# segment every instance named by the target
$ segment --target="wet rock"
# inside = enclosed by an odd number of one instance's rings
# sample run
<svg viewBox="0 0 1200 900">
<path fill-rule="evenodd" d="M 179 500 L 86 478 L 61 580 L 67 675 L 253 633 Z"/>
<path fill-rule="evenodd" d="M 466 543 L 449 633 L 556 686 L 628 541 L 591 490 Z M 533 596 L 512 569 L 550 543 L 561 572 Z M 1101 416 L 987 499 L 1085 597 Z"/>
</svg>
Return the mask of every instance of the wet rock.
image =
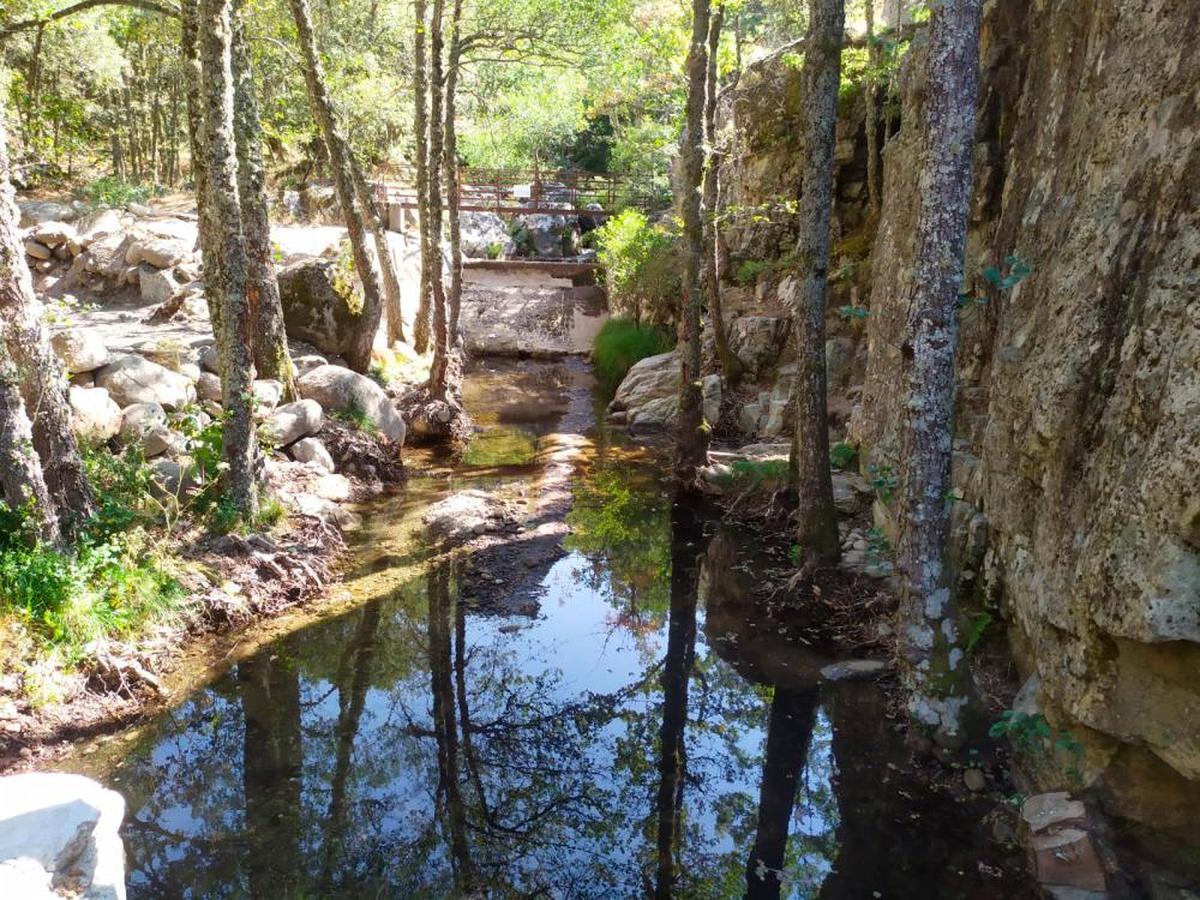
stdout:
<svg viewBox="0 0 1200 900">
<path fill-rule="evenodd" d="M 829 681 L 845 681 L 868 680 L 886 672 L 890 669 L 890 662 L 883 660 L 844 660 L 822 667 L 820 671 L 822 677 Z"/>
<path fill-rule="evenodd" d="M 122 796 L 81 775 L 50 773 L 29 773 L 0 778 L 0 885 L 5 896 L 14 898 L 50 898 L 68 895 L 93 900 L 125 900 L 124 849 L 118 831 L 126 810 Z"/>
<path fill-rule="evenodd" d="M 370 420 L 384 437 L 402 445 L 408 427 L 392 401 L 378 384 L 369 378 L 342 367 L 326 364 L 310 371 L 297 380 L 298 388 L 304 398 L 315 400 L 326 410 L 364 416 Z"/>
<path fill-rule="evenodd" d="M 102 339 L 93 332 L 80 328 L 58 332 L 51 337 L 52 347 L 56 355 L 69 373 L 75 374 L 93 371 L 105 365 L 109 359 L 109 353 Z"/>
<path fill-rule="evenodd" d="M 107 389 L 115 402 L 123 408 L 131 404 L 153 402 L 159 404 L 168 410 L 176 410 L 195 400 L 195 389 L 187 378 L 139 355 L 129 354 L 119 357 L 96 371 L 96 382 L 98 386 Z"/>
<path fill-rule="evenodd" d="M 277 447 L 285 447 L 309 435 L 317 433 L 324 423 L 324 412 L 321 404 L 312 399 L 305 399 L 277 407 L 260 426 L 260 430 L 265 440 Z"/>
<path fill-rule="evenodd" d="M 334 461 L 322 442 L 316 438 L 306 437 L 297 441 L 288 448 L 288 453 L 295 461 L 308 464 L 326 473 L 332 473 L 335 468 Z"/>
<path fill-rule="evenodd" d="M 91 443 L 102 443 L 117 435 L 122 424 L 122 410 L 109 396 L 109 392 L 102 387 L 96 388 L 84 388 L 71 386 L 69 390 L 69 399 L 72 411 L 72 424 L 74 432 L 80 440 Z"/>
</svg>

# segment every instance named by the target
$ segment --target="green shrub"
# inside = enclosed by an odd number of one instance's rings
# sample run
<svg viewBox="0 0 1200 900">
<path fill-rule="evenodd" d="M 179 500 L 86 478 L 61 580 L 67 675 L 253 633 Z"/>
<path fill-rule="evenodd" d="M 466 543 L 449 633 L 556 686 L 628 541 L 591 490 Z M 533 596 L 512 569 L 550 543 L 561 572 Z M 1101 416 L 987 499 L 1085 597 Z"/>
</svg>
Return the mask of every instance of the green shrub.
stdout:
<svg viewBox="0 0 1200 900">
<path fill-rule="evenodd" d="M 627 209 L 610 219 L 597 231 L 598 257 L 605 270 L 610 306 L 616 312 L 630 315 L 637 322 L 646 319 L 655 324 L 666 324 L 673 321 L 682 291 L 680 249 L 680 239 L 676 232 L 659 225 L 651 225 L 645 215 L 636 209 Z"/>
<path fill-rule="evenodd" d="M 84 189 L 85 196 L 95 208 L 121 208 L 133 203 L 143 204 L 152 197 L 162 192 L 159 186 L 127 182 L 115 176 L 105 176 L 88 184 Z"/>
<path fill-rule="evenodd" d="M 832 468 L 840 470 L 853 470 L 856 466 L 858 455 L 858 449 L 853 444 L 844 441 L 834 444 L 830 449 L 830 463 Z"/>
<path fill-rule="evenodd" d="M 779 483 L 786 482 L 789 477 L 789 462 L 784 459 L 763 460 L 745 459 L 737 459 L 730 464 L 730 472 L 735 485 L 757 488 L 768 483 Z"/>
<path fill-rule="evenodd" d="M 670 331 L 660 326 L 641 324 L 627 318 L 616 318 L 606 321 L 595 338 L 592 355 L 594 372 L 604 389 L 610 393 L 614 392 L 633 365 L 642 359 L 669 351 L 674 347 L 674 336 Z"/>
</svg>

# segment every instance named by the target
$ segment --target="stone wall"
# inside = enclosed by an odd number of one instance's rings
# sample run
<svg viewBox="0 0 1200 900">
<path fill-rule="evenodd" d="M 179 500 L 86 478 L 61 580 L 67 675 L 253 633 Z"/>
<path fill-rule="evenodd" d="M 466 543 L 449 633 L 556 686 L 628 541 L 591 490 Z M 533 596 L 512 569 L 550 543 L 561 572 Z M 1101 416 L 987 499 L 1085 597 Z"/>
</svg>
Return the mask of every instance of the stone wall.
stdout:
<svg viewBox="0 0 1200 900">
<path fill-rule="evenodd" d="M 1200 7 L 1190 0 L 1147 2 L 1045 0 L 989 4 L 984 32 L 975 203 L 967 269 L 970 288 L 988 299 L 964 314 L 958 365 L 961 379 L 955 446 L 955 483 L 964 497 L 955 512 L 957 555 L 983 597 L 1005 613 L 1022 673 L 1040 676 L 1037 703 L 1051 720 L 1087 739 L 1089 769 L 1114 812 L 1174 830 L 1189 844 L 1200 845 L 1200 819 L 1157 815 L 1182 797 L 1200 809 L 1200 134 Z M 905 68 L 903 127 L 886 152 L 885 206 L 874 252 L 867 379 L 851 431 L 872 461 L 895 459 L 900 410 L 892 399 L 903 376 L 897 345 L 915 230 L 921 89 L 919 48 Z M 1032 274 L 1010 291 L 989 290 L 979 274 L 1012 254 L 1031 267 Z"/>
</svg>

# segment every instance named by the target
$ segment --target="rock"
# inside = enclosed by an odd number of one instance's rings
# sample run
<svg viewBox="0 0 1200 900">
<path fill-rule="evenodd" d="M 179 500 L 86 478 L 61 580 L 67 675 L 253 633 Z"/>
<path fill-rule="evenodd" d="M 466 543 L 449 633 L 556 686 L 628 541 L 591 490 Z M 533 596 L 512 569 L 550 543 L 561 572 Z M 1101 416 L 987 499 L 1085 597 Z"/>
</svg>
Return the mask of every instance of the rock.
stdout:
<svg viewBox="0 0 1200 900">
<path fill-rule="evenodd" d="M 134 266 L 144 262 L 158 269 L 171 269 L 191 258 L 191 248 L 181 241 L 169 238 L 152 237 L 136 239 L 127 247 L 125 261 L 127 265 Z"/>
<path fill-rule="evenodd" d="M 114 280 L 122 278 L 128 266 L 125 260 L 129 245 L 133 242 L 133 238 L 120 232 L 116 232 L 111 234 L 100 236 L 91 244 L 82 256 L 84 270 L 91 274 Z"/>
<path fill-rule="evenodd" d="M 832 481 L 834 504 L 838 511 L 847 515 L 852 515 L 858 512 L 870 502 L 869 496 L 865 496 L 857 490 L 849 474 L 835 471 L 832 475 Z"/>
<path fill-rule="evenodd" d="M 421 519 L 432 532 L 451 542 L 459 542 L 488 531 L 492 522 L 502 516 L 502 508 L 496 497 L 484 491 L 471 489 L 458 492 L 428 507 Z"/>
<path fill-rule="evenodd" d="M 317 479 L 312 486 L 312 492 L 317 496 L 330 501 L 339 502 L 348 500 L 351 495 L 351 483 L 344 475 L 336 474 L 326 474 Z"/>
<path fill-rule="evenodd" d="M 195 389 L 186 377 L 135 354 L 127 354 L 118 358 L 96 371 L 96 382 L 99 387 L 106 388 L 116 403 L 122 407 L 135 403 L 157 403 L 169 410 L 180 409 L 195 399 Z"/>
<path fill-rule="evenodd" d="M 277 407 L 259 428 L 265 441 L 277 447 L 285 447 L 309 435 L 317 433 L 323 425 L 324 417 L 322 405 L 313 399 L 305 399 Z"/>
<path fill-rule="evenodd" d="M 0 885 L 6 898 L 55 898 L 67 894 L 91 900 L 125 900 L 124 848 L 118 831 L 125 813 L 125 799 L 84 776 L 58 773 L 30 773 L 0 777 Z"/>
<path fill-rule="evenodd" d="M 167 453 L 173 456 L 183 453 L 187 446 L 186 439 L 180 434 L 173 431 L 163 424 L 153 424 L 142 432 L 141 443 L 144 457 L 150 459 Z"/>
<path fill-rule="evenodd" d="M 165 457 L 160 457 L 150 461 L 151 477 L 161 494 L 177 496 L 198 486 L 193 460 L 187 457 L 172 459 Z"/>
<path fill-rule="evenodd" d="M 165 426 L 166 420 L 166 413 L 161 404 L 154 402 L 143 402 L 129 405 L 122 411 L 122 420 L 119 433 L 122 441 L 129 443 L 142 441 L 144 435 L 156 426 Z"/>
<path fill-rule="evenodd" d="M 356 528 L 360 525 L 359 517 L 338 503 L 319 497 L 311 493 L 301 493 L 294 496 L 294 504 L 298 514 L 315 518 L 331 526 L 344 530 L 350 530 Z"/>
<path fill-rule="evenodd" d="M 320 366 L 328 364 L 327 358 L 316 354 L 297 357 L 293 359 L 294 375 L 298 378 Z"/>
<path fill-rule="evenodd" d="M 353 274 L 333 260 L 305 260 L 282 269 L 278 278 L 287 334 L 291 338 L 306 341 L 325 354 L 343 355 L 349 348 L 357 328 L 362 299 Z"/>
<path fill-rule="evenodd" d="M 889 670 L 891 665 L 885 660 L 866 659 L 862 660 L 846 660 L 833 663 L 821 668 L 820 673 L 822 677 L 829 681 L 854 681 L 871 679 Z"/>
<path fill-rule="evenodd" d="M 190 382 L 194 385 L 198 383 L 200 377 L 202 372 L 198 364 L 190 362 L 185 362 L 180 364 L 178 368 L 179 374 L 183 375 Z"/>
<path fill-rule="evenodd" d="M 166 269 L 160 269 L 145 265 L 141 265 L 138 270 L 139 286 L 142 299 L 148 303 L 162 304 L 168 301 L 179 291 L 179 285 L 171 271 Z"/>
<path fill-rule="evenodd" d="M 22 227 L 52 222 L 74 220 L 78 214 L 74 208 L 54 201 L 18 201 L 17 205 L 20 213 L 20 223 Z"/>
<path fill-rule="evenodd" d="M 310 371 L 297 380 L 298 388 L 303 397 L 318 401 L 324 410 L 362 415 L 370 419 L 382 435 L 392 441 L 402 444 L 407 430 L 405 422 L 392 401 L 378 384 L 369 378 L 342 367 L 326 364 Z"/>
<path fill-rule="evenodd" d="M 49 260 L 52 255 L 51 249 L 40 243 L 34 240 L 28 239 L 24 243 L 24 248 L 27 255 L 38 260 Z"/>
<path fill-rule="evenodd" d="M 79 245 L 79 236 L 74 226 L 63 222 L 55 221 L 36 224 L 28 230 L 26 237 L 52 250 L 66 245 Z"/>
<path fill-rule="evenodd" d="M 334 473 L 335 465 L 333 459 L 321 441 L 312 437 L 306 437 L 295 442 L 288 449 L 288 453 L 295 461 L 308 464 L 326 473 Z"/>
<path fill-rule="evenodd" d="M 790 318 L 783 316 L 743 316 L 733 320 L 729 328 L 728 337 L 730 348 L 747 369 L 750 375 L 757 377 L 776 365 L 786 345 L 790 330 Z"/>
<path fill-rule="evenodd" d="M 109 396 L 109 392 L 102 387 L 96 388 L 86 388 L 71 386 L 69 390 L 69 399 L 72 410 L 72 423 L 75 434 L 82 441 L 93 443 L 102 443 L 117 435 L 120 430 L 122 421 L 122 410 Z"/>
<path fill-rule="evenodd" d="M 979 769 L 975 768 L 971 768 L 964 771 L 963 776 L 964 785 L 970 790 L 974 792 L 981 792 L 985 790 L 986 786 L 986 779 L 984 773 Z"/>
<path fill-rule="evenodd" d="M 494 248 L 498 246 L 502 251 L 510 239 L 509 229 L 504 220 L 494 213 L 481 211 L 463 211 L 460 218 L 461 244 L 463 255 L 470 258 L 484 259 L 492 258 Z"/>
<path fill-rule="evenodd" d="M 1067 792 L 1053 792 L 1029 796 L 1022 804 L 1021 813 L 1023 819 L 1034 833 L 1065 822 L 1081 821 L 1085 818 L 1086 812 L 1083 802 L 1071 799 Z"/>
<path fill-rule="evenodd" d="M 69 373 L 75 374 L 93 371 L 105 365 L 109 359 L 109 354 L 103 340 L 93 332 L 80 328 L 57 332 L 51 336 L 52 348 Z"/>
<path fill-rule="evenodd" d="M 94 387 L 94 375 L 90 372 L 83 372 L 70 375 L 69 380 L 70 385 L 78 387 L 89 388 Z"/>
<path fill-rule="evenodd" d="M 281 382 L 271 379 L 257 379 L 252 384 L 252 393 L 258 412 L 263 413 L 269 412 L 277 407 L 283 395 L 283 386 Z"/>
<path fill-rule="evenodd" d="M 77 228 L 78 240 L 83 247 L 88 247 L 98 239 L 122 232 L 124 228 L 121 211 L 113 209 L 103 209 L 83 215 L 77 222 Z"/>
<path fill-rule="evenodd" d="M 221 379 L 216 375 L 208 371 L 202 371 L 196 383 L 196 393 L 199 400 L 221 403 L 223 398 Z"/>
<path fill-rule="evenodd" d="M 640 360 L 632 367 L 619 387 L 610 406 L 611 412 L 625 412 L 627 426 L 633 431 L 647 431 L 673 428 L 677 417 L 680 374 L 680 361 L 676 352 L 672 351 Z M 722 381 L 718 375 L 710 375 L 703 378 L 704 404 L 703 415 L 708 422 L 715 422 L 719 413 L 722 389 Z"/>
<path fill-rule="evenodd" d="M 1089 836 L 1085 831 L 1074 828 L 1064 828 L 1048 833 L 1035 835 L 1030 842 L 1035 855 L 1037 880 L 1043 885 L 1072 888 L 1082 891 L 1105 892 L 1107 887 L 1106 875 Z"/>
<path fill-rule="evenodd" d="M 219 364 L 219 353 L 215 344 L 206 344 L 200 348 L 198 355 L 198 363 L 203 371 L 218 375 L 220 371 Z"/>
</svg>

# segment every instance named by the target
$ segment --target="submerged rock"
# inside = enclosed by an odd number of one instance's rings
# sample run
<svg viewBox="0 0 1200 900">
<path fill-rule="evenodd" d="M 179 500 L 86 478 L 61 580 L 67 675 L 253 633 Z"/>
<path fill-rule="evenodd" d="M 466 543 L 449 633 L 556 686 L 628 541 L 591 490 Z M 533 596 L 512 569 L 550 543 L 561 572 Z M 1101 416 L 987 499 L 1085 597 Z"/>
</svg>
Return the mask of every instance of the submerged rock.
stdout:
<svg viewBox="0 0 1200 900">
<path fill-rule="evenodd" d="M 124 848 L 118 831 L 126 809 L 122 796 L 81 775 L 52 773 L 28 773 L 0 778 L 0 887 L 7 898 L 53 898 L 67 895 L 93 900 L 125 900 Z"/>
</svg>

